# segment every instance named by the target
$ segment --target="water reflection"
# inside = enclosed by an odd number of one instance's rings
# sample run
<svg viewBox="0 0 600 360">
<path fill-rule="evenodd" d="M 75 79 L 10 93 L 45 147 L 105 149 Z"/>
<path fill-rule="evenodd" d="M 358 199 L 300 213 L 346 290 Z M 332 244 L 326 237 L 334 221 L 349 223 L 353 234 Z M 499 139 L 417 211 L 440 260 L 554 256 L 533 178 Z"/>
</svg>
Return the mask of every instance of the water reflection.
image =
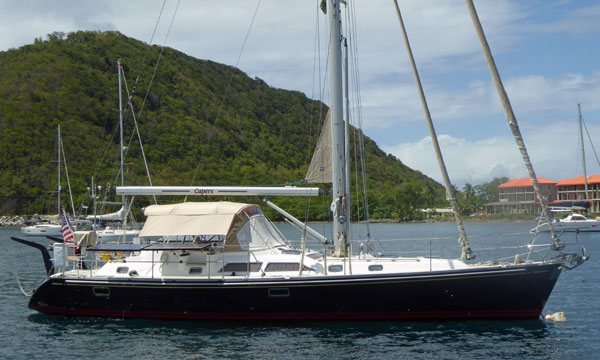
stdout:
<svg viewBox="0 0 600 360">
<path fill-rule="evenodd" d="M 469 357 L 493 355 L 498 358 L 519 357 L 535 358 L 535 353 L 552 351 L 553 328 L 542 320 L 512 321 L 411 322 L 349 322 L 234 322 L 207 321 L 195 322 L 177 321 L 76 318 L 38 314 L 32 314 L 27 319 L 53 334 L 51 343 L 59 344 L 75 337 L 82 343 L 92 342 L 96 339 L 103 339 L 126 354 L 140 352 L 140 347 L 136 346 L 137 351 L 126 349 L 131 341 L 146 341 L 148 346 L 143 351 L 148 356 L 170 353 L 182 358 L 191 358 L 245 356 L 271 358 L 285 357 L 293 353 L 294 357 L 317 358 L 332 356 L 339 358 L 384 358 L 390 356 L 397 358 L 440 358 L 440 354 L 465 354 Z M 109 355 L 110 351 L 98 348 L 97 355 L 104 354 Z"/>
</svg>

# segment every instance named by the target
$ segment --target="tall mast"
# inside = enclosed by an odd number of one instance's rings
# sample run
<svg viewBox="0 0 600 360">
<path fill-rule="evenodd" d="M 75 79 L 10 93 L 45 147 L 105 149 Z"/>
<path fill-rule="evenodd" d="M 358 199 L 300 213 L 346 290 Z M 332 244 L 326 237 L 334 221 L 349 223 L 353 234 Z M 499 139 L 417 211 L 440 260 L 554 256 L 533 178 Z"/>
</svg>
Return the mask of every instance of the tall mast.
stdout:
<svg viewBox="0 0 600 360">
<path fill-rule="evenodd" d="M 123 136 L 123 119 L 122 96 L 122 87 L 121 83 L 122 69 L 120 58 L 117 62 L 118 66 L 118 82 L 119 104 L 119 114 L 120 122 L 119 120 L 120 132 L 120 166 L 121 182 L 121 186 L 125 186 L 124 173 L 124 159 Z M 122 195 L 122 206 L 125 206 L 125 195 Z"/>
<path fill-rule="evenodd" d="M 60 124 L 58 124 L 57 142 L 58 156 L 58 164 L 57 168 L 58 180 L 57 188 L 58 190 L 57 201 L 57 205 L 58 211 L 57 212 L 60 217 L 61 211 L 61 143 L 60 128 Z"/>
<path fill-rule="evenodd" d="M 345 186 L 344 156 L 345 152 L 344 147 L 345 142 L 344 137 L 343 108 L 342 73 L 341 54 L 341 21 L 340 4 L 339 0 L 327 0 L 327 11 L 330 30 L 329 45 L 330 91 L 331 130 L 332 132 L 332 165 L 333 169 L 332 190 L 333 237 L 335 246 L 335 256 L 344 256 L 346 253 L 347 244 L 346 217 L 346 209 L 345 203 L 348 196 Z"/>
<path fill-rule="evenodd" d="M 345 225 L 347 239 L 347 243 L 350 243 L 349 233 L 350 235 L 351 212 L 350 189 L 350 146 L 349 142 L 350 137 L 349 133 L 350 123 L 349 83 L 348 76 L 349 78 L 348 55 L 348 47 L 346 38 L 343 39 L 344 81 L 344 101 L 345 109 L 344 132 L 345 141 L 344 146 L 344 157 L 345 185 L 344 183 L 346 198 L 345 204 L 346 214 L 346 221 Z"/>
<path fill-rule="evenodd" d="M 581 150 L 582 162 L 584 177 L 585 201 L 589 200 L 588 189 L 587 174 L 585 157 L 584 144 L 583 130 L 582 123 L 583 122 L 581 113 L 580 102 L 576 105 L 578 106 L 579 122 L 579 129 L 581 145 Z"/>
</svg>

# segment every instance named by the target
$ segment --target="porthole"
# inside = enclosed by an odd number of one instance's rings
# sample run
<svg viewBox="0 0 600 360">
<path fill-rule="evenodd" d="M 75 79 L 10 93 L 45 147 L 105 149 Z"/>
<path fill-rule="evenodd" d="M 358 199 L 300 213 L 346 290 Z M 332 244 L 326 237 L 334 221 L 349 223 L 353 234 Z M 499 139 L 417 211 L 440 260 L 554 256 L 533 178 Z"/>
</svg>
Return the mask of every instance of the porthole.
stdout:
<svg viewBox="0 0 600 360">
<path fill-rule="evenodd" d="M 371 271 L 382 271 L 383 269 L 383 265 L 377 264 L 373 265 L 369 265 L 368 270 Z"/>
<path fill-rule="evenodd" d="M 203 268 L 201 267 L 193 267 L 189 269 L 189 274 L 201 274 L 203 272 Z"/>
<path fill-rule="evenodd" d="M 343 270 L 343 266 L 341 265 L 329 265 L 328 270 L 330 272 L 342 272 Z"/>
</svg>

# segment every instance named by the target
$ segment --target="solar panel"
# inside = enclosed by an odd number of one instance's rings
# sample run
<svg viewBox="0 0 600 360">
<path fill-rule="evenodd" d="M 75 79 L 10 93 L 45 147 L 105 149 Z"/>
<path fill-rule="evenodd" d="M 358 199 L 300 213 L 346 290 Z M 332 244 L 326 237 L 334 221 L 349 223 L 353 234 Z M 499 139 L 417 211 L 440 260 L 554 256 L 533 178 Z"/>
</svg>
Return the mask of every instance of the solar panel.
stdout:
<svg viewBox="0 0 600 360">
<path fill-rule="evenodd" d="M 151 251 L 162 250 L 201 250 L 210 246 L 210 244 L 206 243 L 202 243 L 198 244 L 191 242 L 178 242 L 174 243 L 158 243 L 148 244 L 150 245 L 142 250 L 148 251 L 153 250 Z"/>
<path fill-rule="evenodd" d="M 136 244 L 130 243 L 114 244 L 106 243 L 104 244 L 99 244 L 95 246 L 87 248 L 87 251 L 140 251 L 144 249 L 151 244 Z"/>
</svg>

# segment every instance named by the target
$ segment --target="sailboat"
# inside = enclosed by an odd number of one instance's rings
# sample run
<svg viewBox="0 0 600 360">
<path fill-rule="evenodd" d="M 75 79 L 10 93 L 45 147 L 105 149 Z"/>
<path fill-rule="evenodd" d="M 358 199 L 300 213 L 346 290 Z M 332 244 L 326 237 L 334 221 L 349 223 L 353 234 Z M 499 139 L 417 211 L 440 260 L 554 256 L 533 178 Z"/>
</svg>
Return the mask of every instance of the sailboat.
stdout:
<svg viewBox="0 0 600 360">
<path fill-rule="evenodd" d="M 321 252 L 304 247 L 294 248 L 265 216 L 258 205 L 232 202 L 187 202 L 165 205 L 150 205 L 145 209 L 146 221 L 139 237 L 160 237 L 160 241 L 144 243 L 102 244 L 84 249 L 91 254 L 121 254 L 95 267 L 93 263 L 84 270 L 69 265 L 68 259 L 55 255 L 54 262 L 45 261 L 48 278 L 34 291 L 28 307 L 43 313 L 79 316 L 93 316 L 125 318 L 271 320 L 301 319 L 306 320 L 344 319 L 380 320 L 507 318 L 538 318 L 562 270 L 575 267 L 586 259 L 584 255 L 560 253 L 555 256 L 535 260 L 518 257 L 509 262 L 469 262 L 464 248 L 462 259 L 449 259 L 426 257 L 384 257 L 371 253 L 354 254 L 349 233 L 349 169 L 347 165 L 347 122 L 343 118 L 340 0 L 327 0 L 327 14 L 330 25 L 329 62 L 332 100 L 330 108 L 331 148 L 331 192 L 316 187 L 120 186 L 116 194 L 130 196 L 142 195 L 185 196 L 256 196 L 303 230 L 304 234 L 323 244 L 326 249 Z M 332 239 L 327 238 L 267 200 L 267 196 L 297 196 L 308 197 L 330 195 L 333 224 Z M 322 165 L 317 168 L 324 173 L 330 171 Z M 46 260 L 51 257 L 39 246 Z"/>
<path fill-rule="evenodd" d="M 121 203 L 112 203 L 113 204 L 121 205 L 121 208 L 116 212 L 100 215 L 96 214 L 96 199 L 94 186 L 92 186 L 93 197 L 94 201 L 94 214 L 86 217 L 93 225 L 93 229 L 95 232 L 98 243 L 120 242 L 132 242 L 139 234 L 139 230 L 127 228 L 127 209 L 124 196 L 121 197 Z M 122 88 L 121 79 L 123 75 L 122 65 L 119 59 L 117 63 L 118 71 L 119 110 L 120 146 L 120 170 L 121 186 L 125 186 L 124 167 L 124 158 L 123 117 L 122 94 Z M 100 226 L 105 222 L 114 222 L 122 226 Z"/>
<path fill-rule="evenodd" d="M 62 149 L 62 141 L 60 127 L 59 123 L 57 133 L 57 141 L 58 157 L 57 174 L 58 178 L 57 182 L 58 186 L 57 193 L 57 213 L 56 217 L 57 219 L 56 223 L 52 222 L 44 222 L 22 227 L 21 229 L 21 233 L 27 236 L 34 236 L 38 237 L 51 236 L 57 237 L 62 236 L 62 226 L 58 223 L 58 219 L 62 211 L 61 206 L 61 171 L 62 163 L 61 159 Z M 65 170 L 66 168 L 66 161 L 65 163 Z M 69 194 L 70 192 L 70 185 L 69 187 Z"/>
<path fill-rule="evenodd" d="M 582 210 L 586 210 L 586 208 L 573 206 L 571 209 L 571 213 L 562 219 L 557 218 L 553 218 L 551 222 L 553 228 L 562 232 L 596 232 L 600 231 L 600 218 L 593 219 L 586 216 L 575 211 L 575 208 L 579 208 Z M 583 171 L 583 177 L 566 180 L 572 182 L 574 186 L 579 186 L 583 181 L 585 194 L 583 199 L 577 199 L 585 201 L 587 207 L 590 203 L 588 187 L 589 178 L 587 174 L 585 155 L 585 151 L 583 131 L 583 119 L 581 113 L 581 106 L 578 102 L 579 127 L 579 131 L 581 146 L 581 151 Z M 529 231 L 533 233 L 540 232 L 549 232 L 549 227 L 548 222 L 540 222 L 536 227 Z"/>
</svg>

